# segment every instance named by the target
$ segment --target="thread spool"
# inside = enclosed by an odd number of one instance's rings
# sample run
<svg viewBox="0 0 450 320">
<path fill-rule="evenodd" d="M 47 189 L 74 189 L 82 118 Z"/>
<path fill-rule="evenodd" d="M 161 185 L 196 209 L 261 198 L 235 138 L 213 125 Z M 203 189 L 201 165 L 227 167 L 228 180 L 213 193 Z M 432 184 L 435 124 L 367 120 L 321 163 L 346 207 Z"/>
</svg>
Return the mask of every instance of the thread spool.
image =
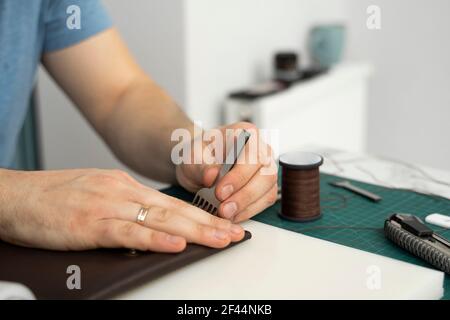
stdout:
<svg viewBox="0 0 450 320">
<path fill-rule="evenodd" d="M 280 156 L 279 161 L 282 172 L 281 203 L 281 207 L 280 216 L 285 219 L 293 221 L 302 222 L 312 221 L 321 218 L 320 199 L 320 177 L 319 168 L 323 162 L 323 158 L 318 154 L 306 152 L 291 152 Z"/>
</svg>

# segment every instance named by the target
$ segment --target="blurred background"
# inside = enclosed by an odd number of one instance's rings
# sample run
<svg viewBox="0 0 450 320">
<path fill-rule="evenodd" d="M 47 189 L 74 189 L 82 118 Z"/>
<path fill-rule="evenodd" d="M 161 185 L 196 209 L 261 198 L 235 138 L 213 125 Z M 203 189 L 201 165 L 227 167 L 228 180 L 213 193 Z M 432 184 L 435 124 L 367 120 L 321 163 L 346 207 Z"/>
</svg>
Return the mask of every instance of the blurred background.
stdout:
<svg viewBox="0 0 450 320">
<path fill-rule="evenodd" d="M 263 128 L 280 129 L 280 151 L 311 144 L 389 157 L 423 165 L 450 170 L 450 18 L 450 1 L 446 0 L 292 0 L 138 0 L 130 1 L 103 0 L 117 28 L 144 69 L 166 90 L 192 118 L 209 128 L 228 121 L 251 120 Z M 40 69 L 38 83 L 38 114 L 42 163 L 45 169 L 84 167 L 123 168 L 44 71 Z M 290 77 L 294 67 L 298 78 Z M 276 53 L 286 53 L 279 56 L 275 64 Z"/>
</svg>

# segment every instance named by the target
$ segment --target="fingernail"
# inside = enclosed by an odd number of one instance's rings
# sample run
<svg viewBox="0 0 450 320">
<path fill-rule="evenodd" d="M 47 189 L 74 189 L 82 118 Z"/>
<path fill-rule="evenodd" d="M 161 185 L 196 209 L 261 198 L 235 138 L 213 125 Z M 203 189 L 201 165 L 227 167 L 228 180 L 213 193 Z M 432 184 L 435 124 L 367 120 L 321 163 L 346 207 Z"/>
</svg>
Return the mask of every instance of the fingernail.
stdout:
<svg viewBox="0 0 450 320">
<path fill-rule="evenodd" d="M 237 235 L 242 233 L 243 229 L 241 226 L 237 225 L 232 225 L 231 230 L 231 232 Z"/>
<path fill-rule="evenodd" d="M 227 238 L 228 236 L 227 232 L 226 232 L 222 230 L 219 229 L 215 230 L 214 236 L 218 239 L 223 240 Z"/>
<path fill-rule="evenodd" d="M 224 200 L 226 199 L 233 194 L 234 190 L 233 186 L 230 183 L 222 188 L 221 197 L 222 195 L 222 200 Z"/>
<path fill-rule="evenodd" d="M 223 208 L 223 216 L 228 219 L 232 218 L 234 214 L 235 214 L 237 210 L 237 206 L 235 202 L 228 202 L 230 203 L 226 203 Z"/>
<path fill-rule="evenodd" d="M 167 240 L 173 244 L 178 244 L 183 241 L 183 238 L 176 236 L 168 235 L 167 238 Z"/>
</svg>

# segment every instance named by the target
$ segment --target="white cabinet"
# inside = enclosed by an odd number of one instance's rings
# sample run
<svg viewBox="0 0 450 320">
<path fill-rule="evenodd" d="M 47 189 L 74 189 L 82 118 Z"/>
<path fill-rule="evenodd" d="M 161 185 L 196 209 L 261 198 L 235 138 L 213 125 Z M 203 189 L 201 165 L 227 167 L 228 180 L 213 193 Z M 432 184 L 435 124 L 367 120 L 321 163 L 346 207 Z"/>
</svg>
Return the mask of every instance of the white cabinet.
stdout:
<svg viewBox="0 0 450 320">
<path fill-rule="evenodd" d="M 283 92 L 255 100 L 248 101 L 235 99 L 228 99 L 225 104 L 225 122 L 230 123 L 249 119 L 260 128 L 273 130 L 279 134 L 278 152 L 284 152 L 296 149 L 302 145 L 321 145 L 346 150 L 359 152 L 366 151 L 367 145 L 367 130 L 368 88 L 372 67 L 366 64 L 359 63 L 357 64 L 345 64 L 338 66 L 326 73 L 311 80 L 298 83 Z"/>
</svg>

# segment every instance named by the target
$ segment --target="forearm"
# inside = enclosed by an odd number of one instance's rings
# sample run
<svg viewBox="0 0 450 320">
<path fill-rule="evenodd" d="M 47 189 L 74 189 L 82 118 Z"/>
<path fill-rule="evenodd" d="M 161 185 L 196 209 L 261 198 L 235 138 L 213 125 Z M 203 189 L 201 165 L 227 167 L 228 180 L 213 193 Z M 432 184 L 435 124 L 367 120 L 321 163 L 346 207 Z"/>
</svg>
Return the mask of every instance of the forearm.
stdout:
<svg viewBox="0 0 450 320">
<path fill-rule="evenodd" d="M 114 29 L 110 29 L 71 47 L 44 55 L 43 60 L 44 65 L 57 82 L 74 102 L 86 118 L 103 138 L 120 160 L 136 171 L 149 177 L 160 180 L 170 182 L 174 182 L 174 167 L 170 160 L 171 146 L 170 135 L 175 128 L 192 128 L 192 123 L 167 94 L 154 83 L 150 79 L 137 64 Z"/>
<path fill-rule="evenodd" d="M 185 114 L 166 93 L 147 77 L 143 75 L 131 84 L 118 98 L 107 119 L 103 135 L 110 147 L 119 159 L 134 170 L 150 178 L 171 183 L 175 182 L 175 169 L 170 157 L 173 144 L 170 137 L 174 129 L 185 128 L 192 132 L 193 124 Z"/>
</svg>

